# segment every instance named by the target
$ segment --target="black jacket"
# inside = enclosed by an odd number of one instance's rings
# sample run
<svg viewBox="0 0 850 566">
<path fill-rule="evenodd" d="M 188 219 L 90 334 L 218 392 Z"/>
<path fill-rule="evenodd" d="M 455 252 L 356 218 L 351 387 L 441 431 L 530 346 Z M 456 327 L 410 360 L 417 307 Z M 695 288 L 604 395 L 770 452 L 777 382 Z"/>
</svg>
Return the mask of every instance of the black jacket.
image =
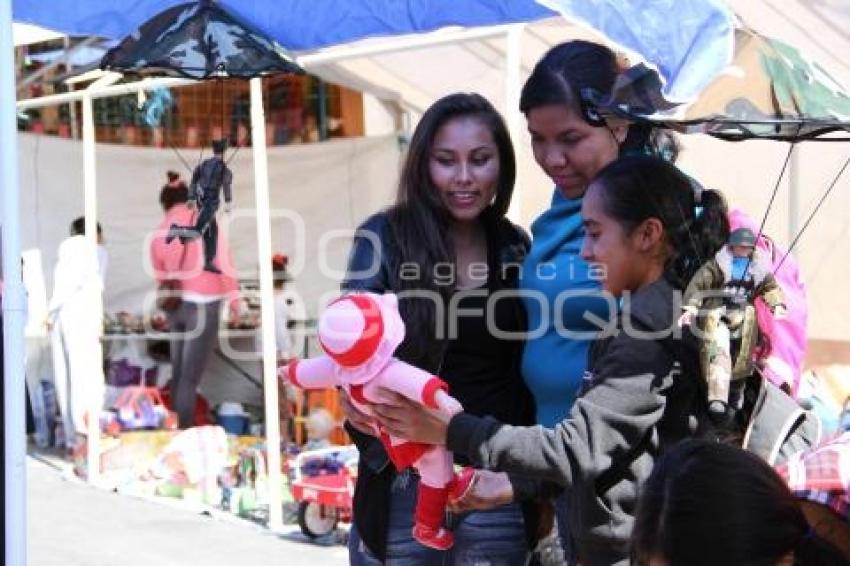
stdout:
<svg viewBox="0 0 850 566">
<path fill-rule="evenodd" d="M 347 424 L 345 428 L 360 451 L 358 476 L 354 497 L 353 519 L 363 541 L 372 553 L 381 560 L 385 559 L 388 524 L 390 488 L 396 472 L 380 442 L 372 436 L 363 434 Z M 360 226 L 352 244 L 346 279 L 341 286 L 345 290 L 361 290 L 379 293 L 399 291 L 392 288 L 390 273 L 399 268 L 401 260 L 391 232 L 388 216 L 385 212 L 374 215 Z M 505 219 L 484 222 L 488 245 L 488 262 L 492 268 L 498 267 L 498 286 L 502 288 L 516 288 L 519 268 L 530 245 L 527 234 Z M 437 373 L 442 361 L 440 352 L 445 351 L 441 344 L 433 344 L 434 348 L 411 348 L 407 336 L 396 352 L 399 358 L 432 373 Z M 535 414 L 532 397 L 521 381 L 519 366 L 522 350 L 522 342 L 505 344 L 514 350 L 513 355 L 518 383 L 519 398 L 517 402 L 525 405 L 522 421 L 511 424 L 532 424 Z M 526 512 L 526 529 L 530 536 L 536 529 L 530 513 Z M 518 305 L 516 316 L 521 327 L 525 328 L 525 312 Z"/>
</svg>

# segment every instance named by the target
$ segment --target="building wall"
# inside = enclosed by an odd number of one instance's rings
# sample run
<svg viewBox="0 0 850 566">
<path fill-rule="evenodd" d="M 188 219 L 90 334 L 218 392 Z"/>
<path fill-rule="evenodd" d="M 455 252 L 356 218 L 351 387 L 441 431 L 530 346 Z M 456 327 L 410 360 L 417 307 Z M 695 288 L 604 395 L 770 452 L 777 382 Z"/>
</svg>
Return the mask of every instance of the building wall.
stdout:
<svg viewBox="0 0 850 566">
<path fill-rule="evenodd" d="M 248 82 L 239 80 L 214 80 L 169 90 L 174 102 L 155 126 L 145 122 L 144 111 L 155 95 L 149 93 L 145 99 L 134 94 L 94 101 L 96 137 L 99 142 L 143 146 L 166 147 L 208 147 L 213 139 L 227 137 L 232 146 L 250 146 L 250 99 Z M 323 83 L 312 75 L 299 76 L 274 76 L 263 79 L 264 105 L 267 127 L 266 145 L 281 145 L 311 142 L 338 137 L 356 137 L 364 133 L 364 115 L 361 93 L 338 85 Z M 72 133 L 70 104 L 29 111 L 30 121 L 18 125 L 20 130 L 69 137 Z M 29 89 L 28 97 L 66 91 L 62 84 L 52 82 L 52 74 L 47 74 L 42 84 Z M 81 111 L 76 111 L 77 131 L 81 131 Z"/>
</svg>

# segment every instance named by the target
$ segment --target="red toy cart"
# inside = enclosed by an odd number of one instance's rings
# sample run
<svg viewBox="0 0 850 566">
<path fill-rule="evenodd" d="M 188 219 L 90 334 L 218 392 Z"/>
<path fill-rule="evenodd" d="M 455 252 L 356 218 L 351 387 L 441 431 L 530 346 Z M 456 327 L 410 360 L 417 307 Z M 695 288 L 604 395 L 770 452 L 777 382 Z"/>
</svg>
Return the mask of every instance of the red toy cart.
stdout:
<svg viewBox="0 0 850 566">
<path fill-rule="evenodd" d="M 358 453 L 356 447 L 349 445 L 312 450 L 303 452 L 293 459 L 291 466 L 293 476 L 291 486 L 293 498 L 299 503 L 298 514 L 299 525 L 304 535 L 310 538 L 317 538 L 331 533 L 340 521 L 351 522 L 352 501 L 356 476 Z"/>
</svg>

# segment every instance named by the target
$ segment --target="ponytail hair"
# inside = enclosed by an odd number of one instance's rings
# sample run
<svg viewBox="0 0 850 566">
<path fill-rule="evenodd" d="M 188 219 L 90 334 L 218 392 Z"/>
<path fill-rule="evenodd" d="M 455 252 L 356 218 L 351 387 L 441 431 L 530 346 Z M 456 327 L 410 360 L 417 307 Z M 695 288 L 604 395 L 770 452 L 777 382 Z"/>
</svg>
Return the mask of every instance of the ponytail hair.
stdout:
<svg viewBox="0 0 850 566">
<path fill-rule="evenodd" d="M 522 89 L 520 97 L 520 110 L 527 118 L 530 110 L 549 105 L 563 105 L 568 107 L 586 122 L 596 127 L 608 127 L 606 120 L 600 118 L 584 100 L 583 91 L 590 90 L 606 97 L 610 94 L 621 70 L 616 53 L 603 44 L 582 40 L 572 40 L 554 46 L 538 61 Z M 671 132 L 648 122 L 630 123 L 625 140 L 620 145 L 620 155 L 644 154 L 651 155 L 675 162 L 681 147 Z"/>
<path fill-rule="evenodd" d="M 623 157 L 602 168 L 592 183 L 599 190 L 606 214 L 618 221 L 628 234 L 648 218 L 657 218 L 663 225 L 671 254 L 666 258 L 664 275 L 673 288 L 684 289 L 697 270 L 725 244 L 729 235 L 729 225 L 725 200 L 718 191 L 702 190 L 699 199 L 695 193 L 695 183 L 674 165 L 663 159 L 646 155 L 632 155 Z"/>
<path fill-rule="evenodd" d="M 661 558 L 671 566 L 695 566 L 723 564 L 746 564 L 772 566 L 793 552 L 794 564 L 801 566 L 827 566 L 847 564 L 833 547 L 818 537 L 810 527 L 798 501 L 777 472 L 761 458 L 738 447 L 709 440 L 687 440 L 668 450 L 658 461 L 641 491 L 632 534 L 632 564 L 647 564 L 650 558 Z"/>
<path fill-rule="evenodd" d="M 675 239 L 671 240 L 674 253 L 668 261 L 667 278 L 675 288 L 685 288 L 701 265 L 712 258 L 727 243 L 730 231 L 727 205 L 721 193 L 715 190 L 703 189 L 700 193 L 700 199 L 694 203 L 694 218 L 686 221 L 674 231 Z M 692 180 L 680 172 L 688 182 L 690 192 L 694 195 Z"/>
</svg>

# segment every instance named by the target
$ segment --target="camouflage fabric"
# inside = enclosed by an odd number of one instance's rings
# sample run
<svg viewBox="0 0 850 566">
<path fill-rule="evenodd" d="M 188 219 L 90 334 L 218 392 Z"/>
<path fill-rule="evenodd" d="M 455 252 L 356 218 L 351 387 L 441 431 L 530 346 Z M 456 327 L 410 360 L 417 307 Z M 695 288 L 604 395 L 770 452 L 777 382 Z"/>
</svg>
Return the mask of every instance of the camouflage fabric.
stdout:
<svg viewBox="0 0 850 566">
<path fill-rule="evenodd" d="M 161 12 L 143 24 L 137 31 L 123 39 L 118 45 L 107 52 L 100 63 L 102 69 L 145 75 L 171 76 L 198 79 L 225 77 L 246 79 L 274 72 L 303 73 L 303 69 L 283 56 L 281 48 L 250 25 L 241 21 L 210 0 L 203 0 L 178 5 Z"/>
<path fill-rule="evenodd" d="M 582 91 L 582 97 L 604 114 L 620 116 L 635 120 L 652 122 L 683 133 L 705 133 L 722 139 L 737 140 L 756 138 L 790 141 L 815 138 L 829 132 L 841 132 L 840 138 L 850 140 L 850 94 L 820 66 L 805 57 L 795 48 L 781 41 L 769 38 L 747 29 L 738 29 L 735 33 L 734 55 L 731 64 L 705 88 L 695 100 L 679 104 L 665 99 L 662 93 L 662 82 L 657 71 L 643 64 L 632 66 L 621 73 L 609 96 L 590 90 Z"/>
</svg>

